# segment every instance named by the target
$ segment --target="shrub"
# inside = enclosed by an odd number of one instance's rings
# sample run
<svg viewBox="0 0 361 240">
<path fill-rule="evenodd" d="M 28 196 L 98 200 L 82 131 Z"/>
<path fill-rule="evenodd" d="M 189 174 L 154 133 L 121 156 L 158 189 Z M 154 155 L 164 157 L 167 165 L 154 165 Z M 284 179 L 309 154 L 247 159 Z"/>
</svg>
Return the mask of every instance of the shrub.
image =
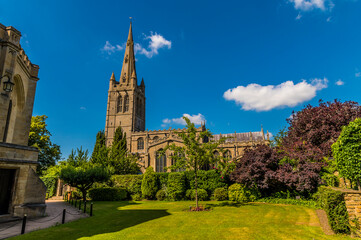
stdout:
<svg viewBox="0 0 361 240">
<path fill-rule="evenodd" d="M 103 187 L 101 188 L 96 188 L 90 189 L 89 194 L 90 198 L 94 201 L 118 201 L 125 200 L 127 197 L 127 193 L 126 189 L 122 188 L 110 187 Z"/>
<path fill-rule="evenodd" d="M 167 194 L 165 190 L 162 189 L 160 190 L 156 193 L 156 196 L 157 200 L 162 201 L 163 201 L 167 198 Z"/>
<path fill-rule="evenodd" d="M 317 201 L 322 208 L 326 211 L 328 217 L 329 223 L 333 231 L 337 233 L 343 233 L 350 234 L 350 228 L 348 214 L 346 206 L 344 199 L 344 195 L 342 192 L 333 190 L 325 187 L 320 187 L 318 192 L 314 196 Z"/>
<path fill-rule="evenodd" d="M 185 191 L 185 177 L 184 173 L 173 172 L 168 174 L 168 183 L 167 190 L 168 198 L 171 200 L 180 200 L 184 197 Z"/>
<path fill-rule="evenodd" d="M 154 199 L 156 193 L 158 189 L 157 182 L 157 178 L 155 173 L 152 167 L 148 167 L 146 170 L 145 175 L 144 173 L 142 182 L 141 186 L 141 189 L 143 198 L 148 199 Z"/>
<path fill-rule="evenodd" d="M 228 187 L 227 186 L 227 185 L 223 180 L 220 175 L 216 170 L 208 170 L 210 171 L 199 170 L 197 175 L 197 179 L 198 187 L 207 191 L 208 195 L 212 194 L 216 188 Z M 187 189 L 193 189 L 195 188 L 194 175 L 194 171 L 187 171 L 186 173 L 185 171 L 186 179 L 186 185 Z"/>
<path fill-rule="evenodd" d="M 198 188 L 197 190 L 198 196 L 198 200 L 199 200 L 203 201 L 208 199 L 208 194 L 206 190 Z M 190 200 L 195 200 L 195 198 L 196 194 L 195 189 L 188 189 L 186 192 L 186 198 Z"/>
<path fill-rule="evenodd" d="M 214 191 L 213 198 L 214 196 L 214 200 L 221 201 L 227 200 L 228 198 L 228 193 L 227 189 L 223 188 L 216 188 Z"/>
<path fill-rule="evenodd" d="M 112 186 L 116 187 L 125 188 L 129 194 L 129 195 L 140 194 L 141 194 L 141 187 L 143 175 L 113 175 L 111 178 L 111 180 Z"/>
<path fill-rule="evenodd" d="M 131 199 L 134 201 L 138 201 L 142 200 L 142 195 L 138 193 L 131 195 Z"/>
<path fill-rule="evenodd" d="M 250 195 L 250 191 L 244 186 L 240 184 L 237 183 L 232 185 L 228 188 L 228 194 L 229 200 L 236 202 L 243 203 L 248 202 L 251 194 Z"/>
</svg>

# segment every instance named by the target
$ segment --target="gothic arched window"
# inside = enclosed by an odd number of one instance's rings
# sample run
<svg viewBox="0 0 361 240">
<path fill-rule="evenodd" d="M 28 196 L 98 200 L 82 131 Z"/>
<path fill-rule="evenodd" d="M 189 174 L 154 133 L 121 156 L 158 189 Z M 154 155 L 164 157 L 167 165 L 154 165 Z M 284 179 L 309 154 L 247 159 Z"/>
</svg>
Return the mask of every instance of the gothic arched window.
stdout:
<svg viewBox="0 0 361 240">
<path fill-rule="evenodd" d="M 165 172 L 166 162 L 166 156 L 163 152 L 162 154 L 162 149 L 161 149 L 157 151 L 156 156 L 156 172 Z"/>
<path fill-rule="evenodd" d="M 128 112 L 129 110 L 129 97 L 127 94 L 124 99 L 124 112 Z"/>
<path fill-rule="evenodd" d="M 122 111 L 122 97 L 119 95 L 117 98 L 117 111 L 118 113 Z"/>
<path fill-rule="evenodd" d="M 144 148 L 144 140 L 141 136 L 139 139 L 138 137 L 137 144 L 137 149 L 139 150 L 143 150 Z"/>
<path fill-rule="evenodd" d="M 231 159 L 232 157 L 232 155 L 230 151 L 228 150 L 224 153 L 224 157 L 227 159 Z"/>
</svg>

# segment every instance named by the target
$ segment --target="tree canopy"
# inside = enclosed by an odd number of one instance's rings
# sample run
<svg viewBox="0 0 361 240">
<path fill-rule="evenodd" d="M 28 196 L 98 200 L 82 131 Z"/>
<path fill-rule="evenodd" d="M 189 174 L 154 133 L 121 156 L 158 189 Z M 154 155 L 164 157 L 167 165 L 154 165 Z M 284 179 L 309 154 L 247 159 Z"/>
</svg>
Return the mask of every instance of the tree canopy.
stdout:
<svg viewBox="0 0 361 240">
<path fill-rule="evenodd" d="M 336 142 L 332 146 L 332 150 L 334 158 L 336 162 L 336 166 L 341 176 L 352 180 L 356 182 L 360 191 L 361 189 L 360 183 L 361 173 L 361 118 L 357 118 L 352 122 L 350 122 L 347 126 L 343 127 L 342 131 Z"/>
<path fill-rule="evenodd" d="M 93 163 L 97 163 L 103 165 L 108 163 L 109 150 L 106 146 L 106 140 L 104 131 L 102 130 L 103 131 L 99 131 L 96 136 L 96 141 L 92 155 L 91 160 Z"/>
<path fill-rule="evenodd" d="M 32 116 L 31 123 L 29 135 L 28 145 L 38 148 L 39 152 L 38 162 L 39 164 L 37 170 L 38 174 L 43 174 L 41 173 L 51 166 L 54 166 L 58 160 L 60 160 L 61 155 L 60 146 L 52 143 L 50 138 L 51 134 L 47 127 L 46 120 L 48 117 L 44 115 L 39 116 Z"/>
</svg>

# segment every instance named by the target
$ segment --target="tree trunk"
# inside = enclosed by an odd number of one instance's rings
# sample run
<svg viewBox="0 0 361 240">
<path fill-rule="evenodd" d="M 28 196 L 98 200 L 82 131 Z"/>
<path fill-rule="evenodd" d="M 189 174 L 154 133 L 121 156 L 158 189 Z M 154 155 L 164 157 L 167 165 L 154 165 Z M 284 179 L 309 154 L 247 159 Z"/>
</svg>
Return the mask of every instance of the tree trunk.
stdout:
<svg viewBox="0 0 361 240">
<path fill-rule="evenodd" d="M 86 197 L 87 191 L 83 189 L 82 191 L 81 189 L 83 200 L 84 203 L 86 201 Z"/>
<path fill-rule="evenodd" d="M 349 179 L 350 184 L 350 188 L 353 189 L 352 181 L 353 180 Z"/>
<path fill-rule="evenodd" d="M 357 178 L 357 185 L 359 192 L 361 190 L 360 181 L 358 176 Z"/>
</svg>

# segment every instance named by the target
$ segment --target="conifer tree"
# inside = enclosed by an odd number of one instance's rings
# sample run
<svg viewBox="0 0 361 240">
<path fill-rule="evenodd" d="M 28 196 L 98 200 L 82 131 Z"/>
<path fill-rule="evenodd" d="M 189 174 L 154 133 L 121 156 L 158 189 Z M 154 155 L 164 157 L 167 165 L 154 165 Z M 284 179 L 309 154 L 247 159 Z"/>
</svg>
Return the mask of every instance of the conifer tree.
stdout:
<svg viewBox="0 0 361 240">
<path fill-rule="evenodd" d="M 96 136 L 96 141 L 92 155 L 91 160 L 93 163 L 97 163 L 102 165 L 106 165 L 108 164 L 108 160 L 109 150 L 106 146 L 106 141 L 105 137 L 104 130 L 100 131 L 99 131 Z"/>
</svg>

